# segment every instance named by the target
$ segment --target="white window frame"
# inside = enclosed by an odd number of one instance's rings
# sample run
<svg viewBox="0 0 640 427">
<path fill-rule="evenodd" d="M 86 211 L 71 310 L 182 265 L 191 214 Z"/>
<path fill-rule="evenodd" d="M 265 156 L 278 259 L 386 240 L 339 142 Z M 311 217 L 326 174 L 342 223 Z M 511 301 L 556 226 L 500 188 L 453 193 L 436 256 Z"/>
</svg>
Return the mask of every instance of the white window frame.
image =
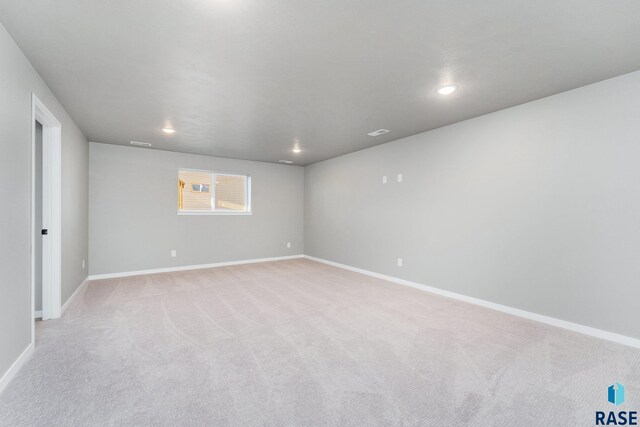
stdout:
<svg viewBox="0 0 640 427">
<path fill-rule="evenodd" d="M 180 171 L 186 171 L 201 172 L 211 174 L 212 180 L 209 193 L 211 197 L 212 204 L 215 203 L 216 191 L 215 179 L 217 175 L 242 177 L 246 178 L 245 182 L 246 208 L 248 210 L 243 211 L 223 210 L 177 210 L 177 215 L 248 215 L 252 215 L 251 192 L 251 181 L 252 183 L 251 175 L 247 174 L 241 174 L 207 170 L 187 168 L 178 168 L 178 178 Z"/>
</svg>

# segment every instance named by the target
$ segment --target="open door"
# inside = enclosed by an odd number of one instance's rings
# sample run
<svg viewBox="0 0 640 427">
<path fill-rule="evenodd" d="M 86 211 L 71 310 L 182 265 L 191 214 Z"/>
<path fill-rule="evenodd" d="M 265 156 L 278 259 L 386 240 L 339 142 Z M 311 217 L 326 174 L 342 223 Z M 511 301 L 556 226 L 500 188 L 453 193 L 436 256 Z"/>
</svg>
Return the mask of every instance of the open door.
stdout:
<svg viewBox="0 0 640 427">
<path fill-rule="evenodd" d="M 32 150 L 32 246 L 31 252 L 32 266 L 31 272 L 32 276 L 32 307 L 35 316 L 35 286 L 41 285 L 36 283 L 36 264 L 37 260 L 36 251 L 40 245 L 36 244 L 36 239 L 41 239 L 42 312 L 41 316 L 43 320 L 57 318 L 61 316 L 61 124 L 45 105 L 33 94 L 32 99 L 32 123 L 33 127 Z M 39 196 L 36 187 L 37 168 L 36 155 L 37 122 L 41 124 L 42 142 L 42 169 L 41 204 L 42 208 L 41 227 L 37 227 L 35 208 L 40 205 L 35 198 Z"/>
</svg>

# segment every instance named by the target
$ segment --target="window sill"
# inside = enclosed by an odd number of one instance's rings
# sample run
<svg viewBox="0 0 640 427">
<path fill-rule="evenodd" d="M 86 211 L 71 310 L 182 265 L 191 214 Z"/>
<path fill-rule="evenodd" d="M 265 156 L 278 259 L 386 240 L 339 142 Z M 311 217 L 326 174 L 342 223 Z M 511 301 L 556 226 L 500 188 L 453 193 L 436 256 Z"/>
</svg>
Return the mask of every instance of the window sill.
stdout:
<svg viewBox="0 0 640 427">
<path fill-rule="evenodd" d="M 180 210 L 176 212 L 179 215 L 194 215 L 198 216 L 203 215 L 217 215 L 230 216 L 228 215 L 235 216 L 245 216 L 252 215 L 252 212 L 238 212 L 206 211 L 180 211 Z"/>
</svg>

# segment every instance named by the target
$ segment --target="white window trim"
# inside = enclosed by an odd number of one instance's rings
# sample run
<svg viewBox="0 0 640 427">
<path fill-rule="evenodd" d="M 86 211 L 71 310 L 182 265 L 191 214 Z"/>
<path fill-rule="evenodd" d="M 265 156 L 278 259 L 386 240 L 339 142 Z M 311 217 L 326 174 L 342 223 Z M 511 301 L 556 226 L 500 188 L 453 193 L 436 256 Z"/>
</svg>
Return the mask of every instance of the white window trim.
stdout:
<svg viewBox="0 0 640 427">
<path fill-rule="evenodd" d="M 178 210 L 177 213 L 179 215 L 230 215 L 234 216 L 241 215 L 252 215 L 253 213 L 249 211 L 235 212 L 231 211 L 225 212 L 227 211 L 194 211 L 182 210 Z"/>
<path fill-rule="evenodd" d="M 215 199 L 216 186 L 215 185 L 215 176 L 218 175 L 245 177 L 245 189 L 247 210 L 242 211 L 208 210 L 210 211 L 202 210 L 177 210 L 177 215 L 231 215 L 236 216 L 238 215 L 243 216 L 252 215 L 252 207 L 251 186 L 252 179 L 251 175 L 247 174 L 228 173 L 224 172 L 198 169 L 184 168 L 178 168 L 178 177 L 180 171 L 191 171 L 207 173 L 211 174 L 213 179 L 210 188 L 210 192 L 212 203 Z"/>
</svg>

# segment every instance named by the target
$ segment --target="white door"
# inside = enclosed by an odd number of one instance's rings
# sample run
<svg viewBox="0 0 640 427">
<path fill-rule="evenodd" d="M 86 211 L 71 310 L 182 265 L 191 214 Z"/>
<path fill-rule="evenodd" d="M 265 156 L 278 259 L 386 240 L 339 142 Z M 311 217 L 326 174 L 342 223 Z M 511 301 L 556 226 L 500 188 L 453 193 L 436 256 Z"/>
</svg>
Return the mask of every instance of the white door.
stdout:
<svg viewBox="0 0 640 427">
<path fill-rule="evenodd" d="M 37 282 L 37 267 L 42 266 L 42 320 L 60 317 L 61 313 L 61 124 L 34 93 L 32 97 L 33 120 L 32 157 L 32 228 L 33 232 L 32 241 L 32 306 L 35 312 L 35 302 L 36 286 L 40 286 Z M 42 224 L 37 226 L 38 194 L 36 182 L 36 152 L 37 122 L 42 123 L 42 189 L 41 194 Z M 39 245 L 36 239 L 41 242 L 41 262 L 38 258 Z"/>
</svg>

